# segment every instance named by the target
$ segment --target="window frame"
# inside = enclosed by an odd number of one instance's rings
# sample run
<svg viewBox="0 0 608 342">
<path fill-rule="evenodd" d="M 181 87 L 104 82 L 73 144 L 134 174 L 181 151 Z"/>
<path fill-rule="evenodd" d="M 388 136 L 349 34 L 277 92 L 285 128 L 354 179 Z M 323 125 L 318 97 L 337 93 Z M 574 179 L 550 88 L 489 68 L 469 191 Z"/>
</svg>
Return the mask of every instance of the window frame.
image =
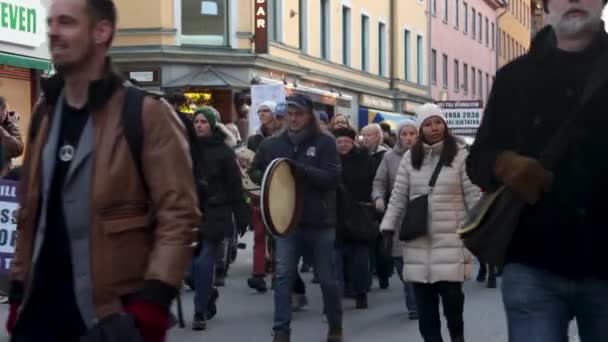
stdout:
<svg viewBox="0 0 608 342">
<path fill-rule="evenodd" d="M 180 45 L 194 45 L 199 46 L 222 47 L 229 47 L 231 43 L 230 38 L 230 29 L 231 23 L 230 19 L 231 3 L 229 0 L 215 0 L 223 2 L 224 6 L 224 34 L 222 38 L 223 40 L 222 44 L 217 44 L 209 43 L 210 37 L 213 35 L 187 35 L 183 33 L 184 17 L 184 0 L 180 0 L 179 7 L 179 35 L 180 33 L 179 39 Z"/>
</svg>

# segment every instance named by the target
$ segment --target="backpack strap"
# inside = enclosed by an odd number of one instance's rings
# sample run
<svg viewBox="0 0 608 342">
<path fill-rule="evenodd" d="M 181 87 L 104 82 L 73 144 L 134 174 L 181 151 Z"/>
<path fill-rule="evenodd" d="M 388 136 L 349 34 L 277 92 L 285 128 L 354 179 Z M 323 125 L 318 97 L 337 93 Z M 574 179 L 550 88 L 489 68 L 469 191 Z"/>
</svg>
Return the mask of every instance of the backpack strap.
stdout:
<svg viewBox="0 0 608 342">
<path fill-rule="evenodd" d="M 123 133 L 138 171 L 142 183 L 147 192 L 148 189 L 144 175 L 142 162 L 143 140 L 143 127 L 142 116 L 143 102 L 147 92 L 143 89 L 132 86 L 127 86 L 127 91 L 124 99 L 124 103 L 121 115 L 121 121 L 123 129 Z"/>
</svg>

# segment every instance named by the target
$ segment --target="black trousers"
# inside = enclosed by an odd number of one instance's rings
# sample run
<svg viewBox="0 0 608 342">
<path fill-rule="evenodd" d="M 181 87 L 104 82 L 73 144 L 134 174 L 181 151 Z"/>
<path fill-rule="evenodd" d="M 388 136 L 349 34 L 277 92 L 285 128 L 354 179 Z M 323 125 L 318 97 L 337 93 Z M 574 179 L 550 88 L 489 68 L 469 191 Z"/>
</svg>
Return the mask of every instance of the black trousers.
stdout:
<svg viewBox="0 0 608 342">
<path fill-rule="evenodd" d="M 447 322 L 448 328 L 452 341 L 457 342 L 464 342 L 464 323 L 463 319 L 464 301 L 464 294 L 462 290 L 462 283 L 458 282 L 438 282 L 432 284 L 414 283 L 414 288 L 418 310 L 419 318 L 419 330 L 425 342 L 442 342 L 440 313 L 439 306 L 440 298 L 443 305 L 444 312 Z"/>
</svg>

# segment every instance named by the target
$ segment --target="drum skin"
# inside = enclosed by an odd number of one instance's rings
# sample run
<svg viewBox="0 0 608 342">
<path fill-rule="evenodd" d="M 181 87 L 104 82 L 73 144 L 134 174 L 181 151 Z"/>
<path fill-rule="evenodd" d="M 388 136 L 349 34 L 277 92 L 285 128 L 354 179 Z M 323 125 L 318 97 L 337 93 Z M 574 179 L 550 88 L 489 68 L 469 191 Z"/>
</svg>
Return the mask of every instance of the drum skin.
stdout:
<svg viewBox="0 0 608 342">
<path fill-rule="evenodd" d="M 293 163 L 288 159 L 280 158 L 272 161 L 268 167 L 264 175 L 261 188 L 261 210 L 263 222 L 270 233 L 275 236 L 287 236 L 296 229 L 302 214 L 302 191 L 300 183 L 295 176 Z"/>
</svg>

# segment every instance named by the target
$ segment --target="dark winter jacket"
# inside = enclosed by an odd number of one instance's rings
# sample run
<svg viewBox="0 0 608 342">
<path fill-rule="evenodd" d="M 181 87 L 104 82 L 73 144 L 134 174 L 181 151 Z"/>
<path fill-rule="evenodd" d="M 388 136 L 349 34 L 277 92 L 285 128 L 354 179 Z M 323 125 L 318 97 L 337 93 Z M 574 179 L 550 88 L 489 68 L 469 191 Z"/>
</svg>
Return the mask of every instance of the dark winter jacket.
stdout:
<svg viewBox="0 0 608 342">
<path fill-rule="evenodd" d="M 341 183 L 338 196 L 338 230 L 340 238 L 344 241 L 353 242 L 368 242 L 374 239 L 378 233 L 378 226 L 374 219 L 374 208 L 372 204 L 371 196 L 374 173 L 371 157 L 367 150 L 355 146 L 350 153 L 341 157 L 342 167 Z"/>
<path fill-rule="evenodd" d="M 206 229 L 203 229 L 206 239 L 222 239 L 228 231 L 234 228 L 233 213 L 236 220 L 236 226 L 240 228 L 246 227 L 250 222 L 250 212 L 245 201 L 240 171 L 234 150 L 226 143 L 229 133 L 217 129 L 212 136 L 199 138 L 203 152 L 205 173 L 207 182 L 206 205 L 204 213 L 204 224 Z"/>
<path fill-rule="evenodd" d="M 286 131 L 280 135 L 269 138 L 263 141 L 257 152 L 249 172 L 253 181 L 259 184 L 266 169 L 272 160 L 279 158 L 287 158 L 292 160 L 298 165 L 299 173 L 298 181 L 302 182 L 303 194 L 303 209 L 300 227 L 305 228 L 334 228 L 336 223 L 336 189 L 340 180 L 340 162 L 334 138 L 319 131 L 316 132 L 298 146 L 294 145 L 288 137 L 288 132 Z"/>
<path fill-rule="evenodd" d="M 249 137 L 247 141 L 247 148 L 255 152 L 257 152 L 258 149 L 261 143 L 267 138 L 271 136 L 271 134 L 268 134 L 265 129 L 264 126 L 260 126 L 258 130 L 255 135 Z"/>
<path fill-rule="evenodd" d="M 371 152 L 371 159 L 374 176 L 379 167 L 381 163 L 385 153 L 389 151 L 387 147 L 383 145 L 379 145 L 375 151 Z"/>
<path fill-rule="evenodd" d="M 545 193 L 538 204 L 526 207 L 509 248 L 507 262 L 517 262 L 544 269 L 569 278 L 581 279 L 590 277 L 608 280 L 608 269 L 604 266 L 608 256 L 608 221 L 605 214 L 608 184 L 605 180 L 608 173 L 608 140 L 605 135 L 608 122 L 608 37 L 603 28 L 579 62 L 570 67 L 578 72 L 573 75 L 559 66 L 561 59 L 557 58 L 556 39 L 552 29 L 548 28 L 539 33 L 533 43 L 530 52 L 499 71 L 475 142 L 472 147 L 467 169 L 472 181 L 486 190 L 493 191 L 501 185 L 493 173 L 497 155 L 508 150 L 515 151 L 523 155 L 538 158 L 545 145 L 567 117 L 579 107 L 578 103 L 583 101 L 578 121 L 570 128 L 573 137 L 557 166 L 553 168 L 555 180 L 550 191 Z"/>
</svg>

